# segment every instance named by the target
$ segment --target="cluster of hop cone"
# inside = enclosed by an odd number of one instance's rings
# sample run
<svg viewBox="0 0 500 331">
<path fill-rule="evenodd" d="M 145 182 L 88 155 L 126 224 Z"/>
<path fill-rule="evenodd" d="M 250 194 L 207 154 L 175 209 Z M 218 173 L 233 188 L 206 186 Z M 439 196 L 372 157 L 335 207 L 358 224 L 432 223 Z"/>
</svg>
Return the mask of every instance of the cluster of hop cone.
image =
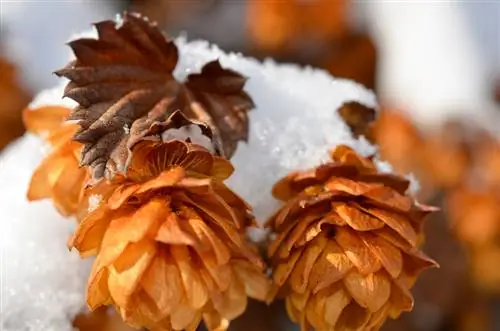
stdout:
<svg viewBox="0 0 500 331">
<path fill-rule="evenodd" d="M 402 177 L 379 173 L 371 159 L 362 157 L 346 146 L 337 146 L 331 153 L 331 161 L 312 169 L 298 169 L 269 188 L 283 204 L 265 223 L 274 235 L 269 237 L 266 257 L 261 256 L 256 246 L 246 237 L 246 230 L 257 225 L 250 205 L 223 183 L 235 170 L 229 160 L 239 141 L 247 139 L 249 125 L 247 112 L 253 107 L 252 99 L 243 91 L 245 80 L 239 73 L 223 68 L 217 61 L 206 64 L 198 74 L 192 74 L 182 83 L 171 75 L 178 59 L 178 50 L 172 40 L 164 36 L 152 23 L 138 15 L 124 13 L 120 23 L 105 21 L 96 24 L 97 39 L 79 39 L 69 42 L 76 59 L 56 74 L 70 79 L 64 94 L 79 104 L 74 110 L 54 105 L 24 111 L 24 120 L 28 131 L 42 137 L 52 148 L 33 174 L 28 193 L 29 200 L 50 199 L 62 215 L 75 217 L 79 224 L 67 244 L 83 257 L 95 257 L 87 286 L 87 303 L 92 310 L 105 306 L 113 306 L 125 322 L 134 327 L 152 330 L 195 330 L 202 321 L 209 330 L 226 330 L 232 320 L 244 313 L 249 298 L 267 302 L 284 298 L 289 317 L 304 330 L 379 330 L 387 318 L 397 318 L 402 312 L 411 310 L 414 303 L 410 290 L 421 272 L 437 264 L 419 250 L 423 240 L 423 219 L 433 208 L 419 204 L 406 194 L 410 182 Z"/>
</svg>

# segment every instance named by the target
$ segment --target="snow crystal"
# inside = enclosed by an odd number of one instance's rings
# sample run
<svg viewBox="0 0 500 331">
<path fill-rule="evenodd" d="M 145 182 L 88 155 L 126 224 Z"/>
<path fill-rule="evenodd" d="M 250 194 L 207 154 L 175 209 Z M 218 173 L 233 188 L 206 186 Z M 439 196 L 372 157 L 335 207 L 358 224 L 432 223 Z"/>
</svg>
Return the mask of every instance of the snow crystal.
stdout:
<svg viewBox="0 0 500 331">
<path fill-rule="evenodd" d="M 98 208 L 102 201 L 102 195 L 96 194 L 92 194 L 88 199 L 88 212 L 92 212 Z"/>
<path fill-rule="evenodd" d="M 30 135 L 26 135 L 7 149 L 0 158 L 0 209 L 2 213 L 2 221 L 0 225 L 0 271 L 1 282 L 0 295 L 1 299 L 0 322 L 0 331 L 73 331 L 72 318 L 84 307 L 85 286 L 89 271 L 89 261 L 83 262 L 77 254 L 68 252 L 66 242 L 73 229 L 74 225 L 73 221 L 60 217 L 50 202 L 30 203 L 25 198 L 31 174 L 42 158 L 42 141 Z"/>
</svg>

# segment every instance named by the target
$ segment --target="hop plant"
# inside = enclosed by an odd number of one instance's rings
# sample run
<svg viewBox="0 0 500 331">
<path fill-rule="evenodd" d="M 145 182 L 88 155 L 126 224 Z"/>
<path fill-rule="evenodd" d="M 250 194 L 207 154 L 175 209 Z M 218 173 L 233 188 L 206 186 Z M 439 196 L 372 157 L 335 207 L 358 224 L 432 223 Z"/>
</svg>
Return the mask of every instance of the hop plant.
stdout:
<svg viewBox="0 0 500 331">
<path fill-rule="evenodd" d="M 142 141 L 134 147 L 130 165 L 125 175 L 118 175 L 110 182 L 103 180 L 88 190 L 86 196 L 98 199 L 87 216 L 80 224 L 70 242 L 70 247 L 76 248 L 82 256 L 96 255 L 87 290 L 87 300 L 91 309 L 113 304 L 126 322 L 136 327 L 146 327 L 152 330 L 195 330 L 202 319 L 209 330 L 226 330 L 230 321 L 244 312 L 249 297 L 265 300 L 270 283 L 263 273 L 263 263 L 253 247 L 245 239 L 243 229 L 252 223 L 250 208 L 244 201 L 222 183 L 233 171 L 230 161 L 213 155 L 207 149 L 191 143 L 177 140 L 165 141 Z"/>
<path fill-rule="evenodd" d="M 255 225 L 250 206 L 223 183 L 234 171 L 228 158 L 234 153 L 239 142 L 248 138 L 248 111 L 253 108 L 253 102 L 243 89 L 246 78 L 212 60 L 182 83 L 172 76 L 180 55 L 173 41 L 161 33 L 155 25 L 140 15 L 124 13 L 119 22 L 105 21 L 96 24 L 97 39 L 76 39 L 70 43 L 76 59 L 56 74 L 70 80 L 64 94 L 79 104 L 75 109 L 51 107 L 25 112 L 25 122 L 30 131 L 45 137 L 52 150 L 33 175 L 28 195 L 31 200 L 51 198 L 62 215 L 76 215 L 79 223 L 68 243 L 69 248 L 78 250 L 82 257 L 95 257 L 87 288 L 87 303 L 92 310 L 113 305 L 125 322 L 134 327 L 160 331 L 195 330 L 203 320 L 209 330 L 227 330 L 231 321 L 244 312 L 249 298 L 268 301 L 283 295 L 290 317 L 305 330 L 378 330 L 386 319 L 412 309 L 414 299 L 409 291 L 422 271 L 437 264 L 418 250 L 423 239 L 422 220 L 433 208 L 418 204 L 405 194 L 409 183 L 401 177 L 378 173 L 371 159 L 361 157 L 348 147 L 340 146 L 333 153 L 331 162 L 308 171 L 292 173 L 276 184 L 272 193 L 286 204 L 267 222 L 277 236 L 268 249 L 273 270 L 274 287 L 264 273 L 264 265 L 255 247 L 245 239 L 245 228 Z M 348 106 L 342 114 L 356 135 L 371 130 L 374 110 Z M 207 145 L 200 144 L 195 137 L 199 132 Z"/>
<path fill-rule="evenodd" d="M 410 311 L 413 306 L 413 298 L 410 291 L 420 273 L 425 269 L 437 266 L 435 262 L 423 254 L 418 248 L 422 240 L 422 224 L 424 216 L 434 209 L 415 203 L 411 198 L 404 195 L 409 183 L 403 178 L 386 174 L 379 174 L 371 160 L 360 156 L 347 146 L 339 146 L 332 154 L 332 161 L 311 170 L 293 173 L 278 182 L 273 189 L 273 195 L 286 203 L 269 219 L 268 224 L 276 234 L 276 238 L 269 247 L 268 254 L 274 269 L 273 278 L 276 288 L 270 295 L 271 299 L 277 295 L 285 297 L 287 313 L 293 321 L 300 324 L 301 330 L 378 330 L 388 317 L 396 318 L 404 311 Z"/>
</svg>

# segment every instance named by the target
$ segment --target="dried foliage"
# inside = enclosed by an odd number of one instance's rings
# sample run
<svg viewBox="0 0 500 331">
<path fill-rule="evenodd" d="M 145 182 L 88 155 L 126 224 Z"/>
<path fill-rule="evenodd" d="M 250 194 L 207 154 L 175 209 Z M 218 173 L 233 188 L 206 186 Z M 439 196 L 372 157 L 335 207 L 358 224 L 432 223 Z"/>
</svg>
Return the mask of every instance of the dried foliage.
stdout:
<svg viewBox="0 0 500 331">
<path fill-rule="evenodd" d="M 135 327 L 145 327 L 155 330 L 195 330 L 202 319 L 209 330 L 225 330 L 231 320 L 243 313 L 247 304 L 247 296 L 262 300 L 267 296 L 269 284 L 263 273 L 263 264 L 255 250 L 244 238 L 244 228 L 253 221 L 247 204 L 222 183 L 234 170 L 227 159 L 215 156 L 203 147 L 177 140 L 166 142 L 142 141 L 134 146 L 132 157 L 126 176 L 118 175 L 111 182 L 101 181 L 86 192 L 87 198 L 98 197 L 99 201 L 92 206 L 88 215 L 80 224 L 69 244 L 78 250 L 82 256 L 96 255 L 87 290 L 87 302 L 92 309 L 105 305 L 114 304 L 124 320 Z"/>
<path fill-rule="evenodd" d="M 365 136 L 365 138 L 372 142 L 374 141 L 373 132 L 373 125 L 376 117 L 376 113 L 374 109 L 361 104 L 354 101 L 345 103 L 339 108 L 338 112 L 341 117 L 350 129 L 353 135 L 357 138 L 360 136 Z"/>
<path fill-rule="evenodd" d="M 97 39 L 78 39 L 69 43 L 77 59 L 55 73 L 70 80 L 64 95 L 80 103 L 68 119 L 78 120 L 81 128 L 73 138 L 85 146 L 82 152 L 81 164 L 92 168 L 93 179 L 100 179 L 105 175 L 110 178 L 116 174 L 125 172 L 131 149 L 139 141 L 149 135 L 151 126 L 160 127 L 174 111 L 179 110 L 190 120 L 202 122 L 209 126 L 215 151 L 229 157 L 235 152 L 237 141 L 248 139 L 248 124 L 247 111 L 253 107 L 252 99 L 242 90 L 246 79 L 236 72 L 221 67 L 217 60 L 203 66 L 201 73 L 188 76 L 185 83 L 178 82 L 172 74 L 178 60 L 178 50 L 173 41 L 165 37 L 157 27 L 141 16 L 125 13 L 120 23 L 105 21 L 94 24 L 99 34 Z"/>
<path fill-rule="evenodd" d="M 274 269 L 273 280 L 279 288 L 276 294 L 285 297 L 287 310 L 293 321 L 300 324 L 302 330 L 309 330 L 311 326 L 318 330 L 378 330 L 388 317 L 396 318 L 404 311 L 410 311 L 413 307 L 413 298 L 409 290 L 414 284 L 419 274 L 425 269 L 436 266 L 435 262 L 418 250 L 423 238 L 422 227 L 423 219 L 433 208 L 416 204 L 412 199 L 404 195 L 409 183 L 401 177 L 379 174 L 371 161 L 360 156 L 346 146 L 339 146 L 332 154 L 332 162 L 307 171 L 293 173 L 278 182 L 273 190 L 274 196 L 286 202 L 267 223 L 278 234 L 268 251 Z"/>
</svg>

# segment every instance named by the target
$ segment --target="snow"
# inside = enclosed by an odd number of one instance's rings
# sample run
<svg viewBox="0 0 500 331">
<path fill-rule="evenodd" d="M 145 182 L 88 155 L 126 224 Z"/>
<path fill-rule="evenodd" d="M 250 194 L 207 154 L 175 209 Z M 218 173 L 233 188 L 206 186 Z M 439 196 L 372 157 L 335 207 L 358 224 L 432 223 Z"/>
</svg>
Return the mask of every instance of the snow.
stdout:
<svg viewBox="0 0 500 331">
<path fill-rule="evenodd" d="M 324 71 L 290 65 L 278 65 L 270 61 L 261 63 L 238 54 L 225 54 L 216 47 L 202 41 L 189 43 L 183 37 L 176 40 L 180 48 L 181 60 L 175 72 L 177 78 L 182 79 L 189 73 L 198 72 L 203 64 L 218 57 L 223 66 L 237 70 L 249 78 L 246 89 L 255 101 L 256 109 L 251 111 L 251 132 L 248 144 L 240 144 L 233 160 L 236 170 L 228 185 L 250 202 L 259 220 L 263 222 L 278 205 L 271 195 L 271 187 L 279 179 L 291 171 L 313 167 L 329 159 L 329 150 L 340 144 L 348 144 L 364 155 L 372 154 L 376 149 L 363 138 L 355 139 L 336 111 L 344 102 L 357 101 L 369 107 L 377 107 L 375 95 L 360 85 L 347 80 L 333 78 Z M 32 135 L 26 135 L 7 150 L 0 160 L 0 207 L 3 213 L 3 221 L 0 227 L 2 251 L 2 307 L 1 323 L 2 331 L 62 331 L 71 330 L 70 321 L 83 306 L 88 264 L 81 261 L 76 254 L 67 252 L 66 241 L 74 225 L 72 221 L 61 218 L 49 202 L 28 203 L 25 198 L 30 175 L 42 157 L 43 143 Z M 44 91 L 36 97 L 30 106 L 57 105 L 73 106 L 74 102 L 62 99 L 64 83 L 51 90 Z M 391 171 L 390 165 L 377 161 L 381 171 Z M 100 203 L 100 196 L 92 197 L 90 209 Z"/>
<path fill-rule="evenodd" d="M 42 142 L 34 136 L 26 135 L 7 149 L 0 158 L 0 209 L 2 213 L 2 220 L 0 224 L 0 295 L 1 299 L 0 320 L 0 331 L 72 331 L 72 319 L 84 306 L 85 285 L 89 270 L 89 261 L 82 261 L 76 252 L 70 253 L 65 244 L 74 226 L 74 222 L 59 216 L 50 202 L 29 203 L 25 197 L 31 174 L 42 158 Z"/>
<path fill-rule="evenodd" d="M 101 203 L 103 198 L 102 195 L 94 194 L 93 194 L 89 196 L 88 201 L 88 212 L 90 213 L 97 209 Z"/>
</svg>

